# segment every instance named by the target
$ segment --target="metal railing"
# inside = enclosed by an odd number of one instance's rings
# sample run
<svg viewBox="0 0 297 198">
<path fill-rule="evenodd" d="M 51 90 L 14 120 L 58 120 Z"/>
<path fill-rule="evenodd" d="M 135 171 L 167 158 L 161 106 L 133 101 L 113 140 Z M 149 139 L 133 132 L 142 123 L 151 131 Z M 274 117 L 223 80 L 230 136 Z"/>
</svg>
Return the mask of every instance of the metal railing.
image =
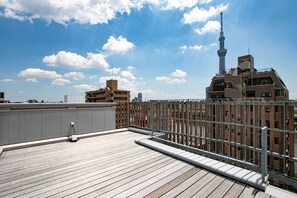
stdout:
<svg viewBox="0 0 297 198">
<path fill-rule="evenodd" d="M 294 137 L 297 137 L 294 124 L 294 102 L 269 102 L 258 99 L 253 100 L 238 100 L 234 101 L 230 100 L 213 101 L 197 100 L 169 100 L 142 102 L 122 103 L 118 104 L 117 117 L 117 127 L 123 127 L 130 126 L 149 130 L 153 139 L 166 142 L 166 143 L 190 149 L 194 149 L 195 152 L 214 158 L 236 164 L 263 174 L 263 179 L 269 174 L 271 183 L 285 188 L 296 189 L 297 182 L 294 178 L 295 171 L 294 170 L 297 163 L 297 159 L 294 154 Z"/>
</svg>

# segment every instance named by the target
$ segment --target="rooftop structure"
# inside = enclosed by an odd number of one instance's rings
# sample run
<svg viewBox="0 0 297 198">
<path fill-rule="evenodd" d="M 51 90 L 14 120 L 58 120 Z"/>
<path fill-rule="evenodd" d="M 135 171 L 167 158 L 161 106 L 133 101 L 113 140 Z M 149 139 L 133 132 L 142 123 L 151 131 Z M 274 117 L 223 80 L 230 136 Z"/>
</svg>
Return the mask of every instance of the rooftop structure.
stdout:
<svg viewBox="0 0 297 198">
<path fill-rule="evenodd" d="M 111 79 L 106 81 L 106 87 L 98 90 L 90 91 L 86 92 L 85 95 L 85 102 L 117 102 L 130 101 L 130 91 L 126 90 L 119 90 L 118 87 L 118 81 L 116 80 Z"/>
<path fill-rule="evenodd" d="M 247 144 L 244 140 L 235 146 L 251 149 L 262 160 L 257 163 L 258 158 L 247 162 L 245 158 L 230 153 L 225 157 L 223 151 L 218 150 L 219 141 L 218 136 L 208 136 L 210 127 L 218 128 L 209 121 L 200 118 L 208 118 L 210 114 L 207 102 L 203 106 L 205 110 L 197 108 L 201 105 L 192 101 L 188 102 L 168 101 L 152 101 L 127 104 L 128 109 L 126 116 L 128 121 L 125 126 L 130 128 L 115 129 L 115 103 L 52 104 L 6 104 L 0 105 L 0 138 L 1 142 L 0 151 L 0 197 L 44 197 L 48 196 L 59 197 L 69 196 L 76 197 L 82 196 L 125 197 L 129 196 L 142 197 L 176 197 L 203 196 L 218 197 L 229 196 L 233 197 L 260 196 L 270 197 L 270 194 L 276 196 L 271 190 L 271 186 L 266 187 L 268 177 L 265 166 L 266 156 L 265 138 L 253 145 Z M 77 134 L 79 140 L 75 143 L 66 142 L 70 134 Z M 295 160 L 290 155 L 285 154 L 279 155 L 275 152 L 277 158 L 289 160 Z M 227 139 L 223 141 L 229 148 L 233 147 L 234 139 Z M 201 122 L 205 127 L 204 134 L 194 130 L 201 129 Z M 283 177 L 291 183 L 289 176 L 279 175 Z M 247 129 L 251 127 L 258 131 L 258 126 L 254 124 Z M 278 174 L 267 172 L 273 177 Z M 222 123 L 222 129 L 228 123 Z M 144 125 L 147 130 L 140 130 Z M 274 188 L 278 193 L 282 190 Z M 286 194 L 281 197 L 291 197 Z M 201 115 L 197 112 L 206 112 Z M 238 123 L 229 123 L 232 126 Z"/>
</svg>

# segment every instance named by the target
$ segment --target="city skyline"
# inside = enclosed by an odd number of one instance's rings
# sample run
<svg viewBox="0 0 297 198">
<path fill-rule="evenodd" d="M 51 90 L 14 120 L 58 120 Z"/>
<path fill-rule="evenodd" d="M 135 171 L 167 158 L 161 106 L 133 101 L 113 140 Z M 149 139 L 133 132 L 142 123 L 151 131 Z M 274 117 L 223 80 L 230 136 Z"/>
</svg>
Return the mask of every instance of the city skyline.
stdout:
<svg viewBox="0 0 297 198">
<path fill-rule="evenodd" d="M 44 1 L 44 4 L 18 1 L 13 2 L 5 1 L 0 2 L 0 66 L 1 70 L 0 79 L 0 91 L 4 91 L 6 99 L 13 101 L 25 101 L 29 99 L 61 101 L 66 94 L 69 101 L 84 102 L 85 91 L 98 89 L 105 86 L 105 81 L 111 78 L 119 80 L 119 89 L 131 90 L 131 99 L 139 92 L 143 93 L 143 99 L 180 99 L 205 98 L 205 89 L 210 83 L 213 76 L 219 72 L 219 59 L 217 53 L 219 48 L 220 12 L 224 12 L 224 25 L 225 47 L 228 51 L 226 58 L 226 69 L 237 66 L 237 57 L 250 53 L 255 57 L 255 69 L 268 68 L 272 67 L 277 71 L 287 86 L 291 99 L 297 98 L 296 75 L 296 46 L 297 40 L 295 36 L 297 15 L 294 9 L 297 2 L 272 0 L 239 2 L 234 0 L 225 1 L 207 0 L 175 1 L 171 0 L 161 1 L 156 0 L 136 1 L 101 1 L 73 3 L 74 1 L 59 3 Z"/>
</svg>

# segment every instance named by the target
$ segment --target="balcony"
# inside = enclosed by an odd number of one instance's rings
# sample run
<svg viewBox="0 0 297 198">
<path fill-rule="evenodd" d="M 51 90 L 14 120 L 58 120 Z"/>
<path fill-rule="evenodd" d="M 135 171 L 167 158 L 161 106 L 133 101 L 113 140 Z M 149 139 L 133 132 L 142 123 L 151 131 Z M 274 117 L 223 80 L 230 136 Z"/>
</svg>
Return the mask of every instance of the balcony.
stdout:
<svg viewBox="0 0 297 198">
<path fill-rule="evenodd" d="M 67 196 L 76 197 L 82 196 L 89 197 L 126 197 L 130 196 L 139 197 L 187 197 L 191 196 L 200 197 L 241 197 L 260 196 L 281 195 L 287 197 L 294 195 L 270 185 L 266 188 L 267 175 L 262 175 L 256 160 L 252 166 L 255 170 L 249 170 L 245 160 L 233 159 L 220 153 L 220 145 L 226 145 L 227 154 L 230 147 L 234 148 L 243 147 L 245 142 L 231 142 L 230 139 L 219 141 L 220 130 L 231 124 L 224 121 L 218 125 L 211 124 L 201 118 L 208 118 L 212 115 L 218 115 L 219 105 L 214 108 L 204 101 L 157 101 L 142 103 L 118 104 L 121 108 L 117 112 L 114 103 L 61 104 L 37 106 L 39 105 L 0 106 L 0 133 L 2 149 L 0 159 L 0 197 L 63 197 Z M 126 123 L 122 122 L 122 129 L 115 129 L 116 119 L 116 112 L 126 115 Z M 80 138 L 77 142 L 68 142 L 68 137 L 75 134 Z M 261 151 L 250 147 L 246 147 L 260 155 Z M 210 129 L 216 131 L 211 137 L 208 133 Z M 20 123 L 13 126 L 9 123 Z M 73 120 L 75 126 L 70 126 Z M 235 158 L 240 155 L 234 154 Z"/>
</svg>

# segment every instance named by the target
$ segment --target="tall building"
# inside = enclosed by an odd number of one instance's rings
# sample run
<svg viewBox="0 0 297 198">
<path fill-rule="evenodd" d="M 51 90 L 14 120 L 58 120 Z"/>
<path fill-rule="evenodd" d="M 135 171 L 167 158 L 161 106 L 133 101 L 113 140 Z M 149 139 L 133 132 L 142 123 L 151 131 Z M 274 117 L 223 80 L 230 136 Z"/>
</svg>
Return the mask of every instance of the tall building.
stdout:
<svg viewBox="0 0 297 198">
<path fill-rule="evenodd" d="M 223 20 L 222 16 L 223 14 L 221 11 L 221 30 L 219 40 L 220 44 L 220 48 L 217 52 L 219 57 L 219 73 L 215 76 L 212 79 L 210 86 L 206 88 L 206 99 L 224 99 L 254 98 L 262 98 L 267 101 L 284 101 L 289 99 L 289 95 L 288 90 L 285 84 L 277 73 L 273 68 L 269 68 L 257 70 L 254 66 L 254 57 L 249 54 L 244 56 L 238 57 L 238 66 L 235 68 L 231 68 L 226 74 L 225 63 L 225 58 L 227 51 L 224 47 L 224 41 L 225 39 L 223 29 Z"/>
<path fill-rule="evenodd" d="M 4 103 L 5 101 L 5 96 L 4 92 L 0 92 L 0 103 Z"/>
<path fill-rule="evenodd" d="M 262 98 L 266 101 L 285 101 L 289 99 L 289 93 L 287 88 L 285 84 L 281 78 L 273 68 L 269 68 L 263 69 L 258 70 L 254 68 L 254 59 L 252 55 L 247 55 L 238 57 L 238 67 L 230 69 L 228 72 L 222 75 L 217 75 L 213 77 L 210 85 L 207 89 L 207 99 L 220 99 L 224 98 L 229 99 L 236 99 L 243 98 L 247 99 L 252 98 L 262 99 Z"/>
<path fill-rule="evenodd" d="M 142 93 L 138 93 L 138 96 L 133 98 L 132 101 L 133 102 L 142 102 L 143 101 L 142 98 Z"/>
<path fill-rule="evenodd" d="M 238 64 L 236 68 L 232 68 L 226 72 L 225 69 L 225 56 L 227 51 L 224 48 L 224 42 L 225 38 L 223 34 L 222 15 L 221 15 L 220 49 L 218 50 L 219 60 L 219 74 L 215 75 L 212 79 L 210 86 L 206 88 L 206 99 L 215 101 L 218 100 L 222 101 L 226 100 L 231 102 L 227 103 L 222 106 L 223 110 L 222 114 L 217 113 L 217 108 L 219 103 L 214 102 L 209 108 L 209 115 L 214 121 L 219 115 L 223 121 L 233 123 L 238 122 L 247 128 L 250 125 L 254 125 L 260 122 L 262 127 L 266 126 L 269 128 L 268 139 L 268 150 L 280 153 L 294 155 L 294 136 L 285 136 L 281 133 L 277 133 L 274 129 L 281 129 L 288 126 L 285 117 L 288 111 L 283 103 L 271 103 L 271 105 L 261 110 L 252 105 L 249 101 L 269 102 L 278 101 L 289 101 L 289 93 L 285 84 L 281 78 L 273 68 L 261 69 L 256 69 L 254 65 L 254 57 L 250 54 L 238 57 Z M 256 129 L 252 129 L 244 130 L 236 125 L 228 127 L 227 125 L 222 127 L 222 133 L 223 137 L 231 137 L 232 141 L 236 142 L 246 137 L 248 146 L 257 146 L 260 142 L 259 135 L 261 132 Z M 292 162 L 286 162 L 270 155 L 268 159 L 268 169 L 289 174 L 290 176 L 294 175 L 294 167 Z M 231 149 L 231 156 L 243 156 L 244 152 L 233 147 Z M 258 156 L 249 151 L 245 156 L 247 161 L 257 158 Z M 223 151 L 227 156 L 228 145 L 224 143 L 223 147 Z M 215 134 L 216 129 L 210 127 L 210 134 Z M 234 103 L 236 108 L 228 106 L 233 101 L 237 101 Z M 213 151 L 216 147 L 213 145 L 209 145 Z M 272 181 L 270 181 L 278 186 L 279 183 Z M 207 138 L 213 138 L 211 135 Z"/>
<path fill-rule="evenodd" d="M 100 90 L 89 91 L 85 93 L 85 102 L 129 102 L 130 100 L 130 91 L 126 90 L 119 90 L 118 87 L 118 81 L 116 80 L 112 80 L 112 79 L 106 81 L 106 87 L 104 88 L 98 89 Z"/>
<path fill-rule="evenodd" d="M 225 74 L 225 58 L 227 51 L 225 48 L 224 43 L 225 39 L 223 29 L 223 14 L 222 12 L 220 13 L 221 19 L 221 28 L 219 40 L 220 44 L 220 48 L 217 52 L 217 53 L 219 57 L 219 74 L 221 75 Z"/>
<path fill-rule="evenodd" d="M 68 95 L 64 95 L 64 103 L 67 103 L 68 101 Z"/>
</svg>

